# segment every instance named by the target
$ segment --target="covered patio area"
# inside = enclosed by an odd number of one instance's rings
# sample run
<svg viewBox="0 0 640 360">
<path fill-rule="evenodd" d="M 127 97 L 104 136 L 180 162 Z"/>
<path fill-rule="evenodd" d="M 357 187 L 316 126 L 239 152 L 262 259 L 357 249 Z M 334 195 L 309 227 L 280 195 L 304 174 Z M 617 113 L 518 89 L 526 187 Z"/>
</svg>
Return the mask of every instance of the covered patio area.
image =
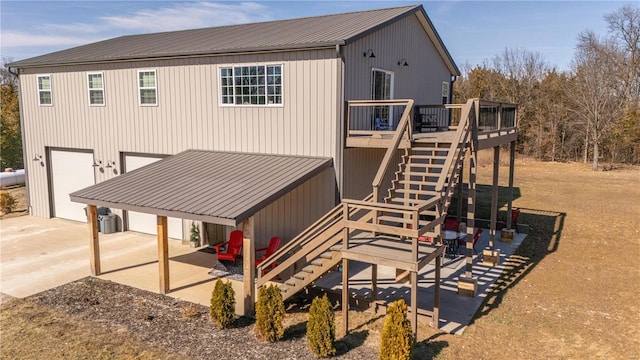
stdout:
<svg viewBox="0 0 640 360">
<path fill-rule="evenodd" d="M 154 271 L 150 270 L 151 261 L 129 265 L 146 285 L 152 283 L 151 279 L 158 278 L 158 291 L 163 294 L 184 290 L 182 286 L 199 282 L 209 283 L 207 269 L 214 266 L 211 254 L 182 254 L 176 257 L 170 251 L 170 244 L 168 240 L 167 217 L 172 217 L 223 225 L 243 231 L 243 281 L 241 289 L 236 289 L 236 302 L 242 306 L 237 308 L 240 315 L 252 313 L 255 302 L 255 276 L 254 265 L 256 244 L 255 233 L 255 215 L 260 211 L 333 165 L 331 158 L 305 157 L 189 150 L 117 177 L 70 194 L 71 201 L 87 204 L 91 274 L 96 277 L 103 274 L 101 261 L 97 211 L 97 205 L 157 215 L 157 256 L 153 263 Z M 171 276 L 170 266 L 176 266 L 176 261 L 184 263 L 195 263 L 203 274 L 201 278 L 184 281 L 191 276 L 189 271 L 182 275 Z M 182 177 L 175 176 L 180 170 Z"/>
</svg>

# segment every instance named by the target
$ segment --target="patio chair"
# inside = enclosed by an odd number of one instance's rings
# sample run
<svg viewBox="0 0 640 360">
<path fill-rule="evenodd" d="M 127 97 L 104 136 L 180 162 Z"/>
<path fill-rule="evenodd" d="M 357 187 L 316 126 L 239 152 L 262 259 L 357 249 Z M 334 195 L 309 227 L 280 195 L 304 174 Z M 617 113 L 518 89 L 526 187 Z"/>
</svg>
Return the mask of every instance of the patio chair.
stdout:
<svg viewBox="0 0 640 360">
<path fill-rule="evenodd" d="M 459 229 L 460 223 L 456 217 L 451 216 L 447 216 L 445 220 L 444 229 L 447 230 L 458 231 Z"/>
<path fill-rule="evenodd" d="M 515 229 L 516 233 L 519 233 L 517 222 L 518 218 L 520 214 L 520 209 L 514 208 L 513 208 L 511 212 L 511 229 Z M 504 219 L 498 222 L 501 226 L 501 228 L 507 227 L 506 226 L 506 219 Z"/>
<path fill-rule="evenodd" d="M 256 249 L 256 253 L 264 251 L 265 252 L 259 259 L 256 255 L 255 266 L 257 266 L 278 250 L 281 244 L 282 240 L 278 237 L 274 235 L 269 242 L 268 247 Z M 275 262 L 270 268 L 277 266 Z"/>
<path fill-rule="evenodd" d="M 477 254 L 477 251 L 475 247 L 476 243 L 478 240 L 483 230 L 482 228 L 478 227 L 472 239 L 473 252 Z"/>
<path fill-rule="evenodd" d="M 243 232 L 239 230 L 235 230 L 231 232 L 229 241 L 219 244 L 215 245 L 216 252 L 219 260 L 233 261 L 234 265 L 236 264 L 236 259 L 242 256 L 241 250 L 243 243 Z M 220 249 L 226 245 L 224 252 Z"/>
</svg>

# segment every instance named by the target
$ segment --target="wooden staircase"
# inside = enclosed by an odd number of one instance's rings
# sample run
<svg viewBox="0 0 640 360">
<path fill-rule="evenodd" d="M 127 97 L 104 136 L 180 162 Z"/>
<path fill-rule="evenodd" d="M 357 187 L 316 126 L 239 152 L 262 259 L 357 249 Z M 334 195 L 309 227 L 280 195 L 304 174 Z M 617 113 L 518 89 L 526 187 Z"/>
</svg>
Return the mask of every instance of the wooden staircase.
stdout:
<svg viewBox="0 0 640 360">
<path fill-rule="evenodd" d="M 471 139 L 468 117 L 472 114 L 472 103 L 468 103 L 462 112 L 462 118 L 451 143 L 427 141 L 412 138 L 410 122 L 413 100 L 407 100 L 405 110 L 373 184 L 373 193 L 360 201 L 346 199 L 341 203 L 258 266 L 257 287 L 273 282 L 277 283 L 285 300 L 312 284 L 340 264 L 349 245 L 348 238 L 363 231 L 398 239 L 417 238 L 421 236 L 429 236 L 435 239 L 440 236 L 440 225 L 444 220 L 456 185 L 460 179 L 464 154 Z M 379 188 L 393 156 L 399 150 L 404 152 L 386 197 L 379 197 Z M 406 137 L 410 146 L 400 149 L 401 140 Z M 418 253 L 416 240 L 414 253 Z"/>
</svg>

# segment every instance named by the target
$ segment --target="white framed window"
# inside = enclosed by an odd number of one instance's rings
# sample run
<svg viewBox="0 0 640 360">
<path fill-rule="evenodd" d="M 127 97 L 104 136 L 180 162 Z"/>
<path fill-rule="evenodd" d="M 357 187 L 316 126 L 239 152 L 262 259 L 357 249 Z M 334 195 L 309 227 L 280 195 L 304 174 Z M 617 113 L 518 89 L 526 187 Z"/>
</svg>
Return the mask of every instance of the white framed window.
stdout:
<svg viewBox="0 0 640 360">
<path fill-rule="evenodd" d="M 138 73 L 139 102 L 140 106 L 157 106 L 157 93 L 156 70 L 139 70 Z"/>
<path fill-rule="evenodd" d="M 39 106 L 52 106 L 52 98 L 51 79 L 51 75 L 37 75 L 38 95 Z"/>
<path fill-rule="evenodd" d="M 449 102 L 450 84 L 448 81 L 443 81 L 442 84 L 442 90 L 441 88 L 442 94 L 442 104 L 448 104 Z"/>
<path fill-rule="evenodd" d="M 231 106 L 281 106 L 283 102 L 282 64 L 268 64 L 264 65 L 245 65 L 229 67 L 220 67 L 220 105 Z"/>
<path fill-rule="evenodd" d="M 97 73 L 87 73 L 88 88 L 89 104 L 91 106 L 105 106 L 104 89 L 103 73 L 99 72 Z"/>
</svg>

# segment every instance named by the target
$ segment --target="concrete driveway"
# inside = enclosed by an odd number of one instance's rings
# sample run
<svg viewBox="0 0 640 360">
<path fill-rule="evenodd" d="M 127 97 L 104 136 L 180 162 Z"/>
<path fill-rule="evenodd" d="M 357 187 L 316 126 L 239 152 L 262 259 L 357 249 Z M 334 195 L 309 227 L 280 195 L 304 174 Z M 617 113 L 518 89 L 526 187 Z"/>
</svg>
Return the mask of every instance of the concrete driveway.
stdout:
<svg viewBox="0 0 640 360">
<path fill-rule="evenodd" d="M 87 224 L 61 219 L 46 219 L 30 216 L 24 216 L 0 220 L 0 292 L 15 297 L 22 298 L 90 275 L 88 228 Z M 112 234 L 100 234 L 99 238 L 102 270 L 101 278 L 152 291 L 158 293 L 158 259 L 157 240 L 155 236 L 129 232 L 119 232 Z M 180 241 L 169 240 L 171 292 L 167 295 L 206 305 L 210 299 L 214 278 L 206 274 L 213 264 L 213 256 L 182 245 Z"/>
</svg>

